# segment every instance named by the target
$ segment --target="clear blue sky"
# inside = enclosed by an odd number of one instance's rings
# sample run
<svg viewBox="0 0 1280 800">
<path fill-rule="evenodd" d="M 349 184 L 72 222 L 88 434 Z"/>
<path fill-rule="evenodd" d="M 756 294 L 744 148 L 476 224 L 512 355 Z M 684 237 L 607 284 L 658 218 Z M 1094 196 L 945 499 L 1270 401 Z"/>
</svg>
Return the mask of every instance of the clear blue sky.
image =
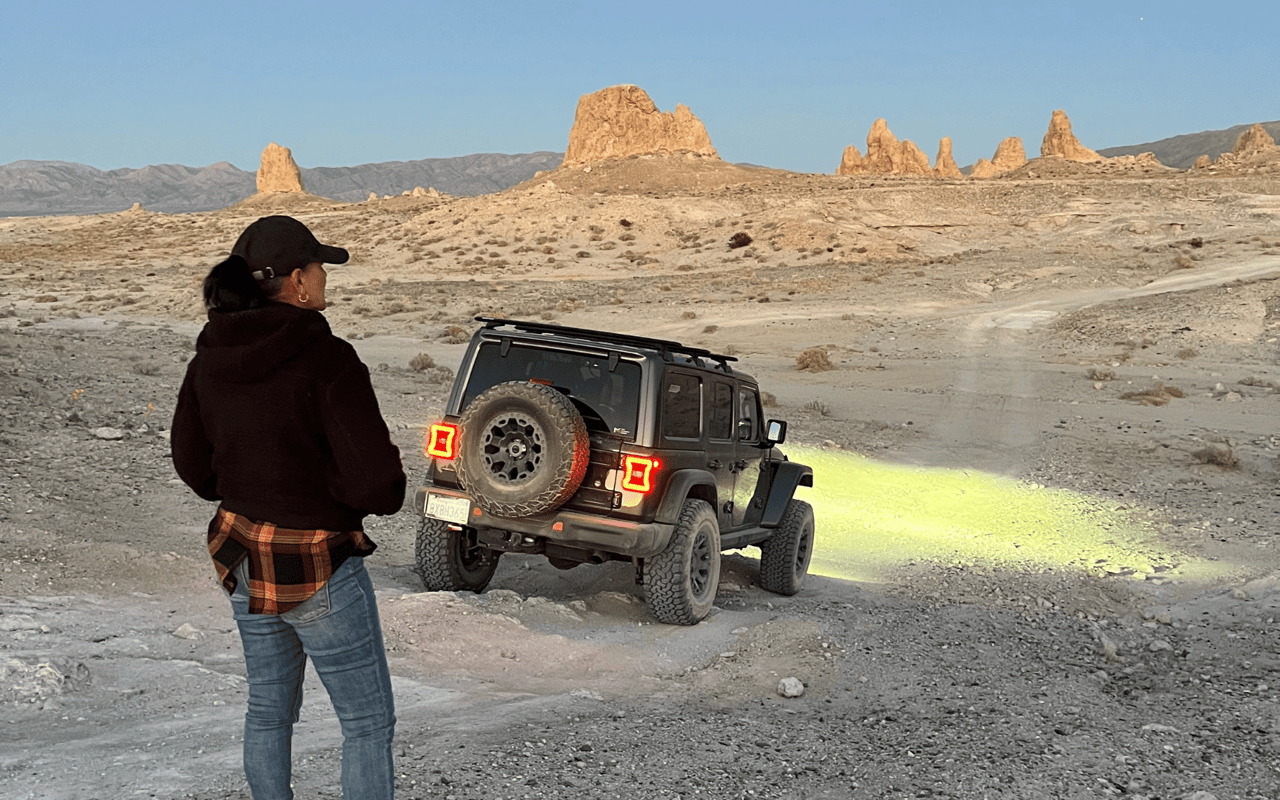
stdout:
<svg viewBox="0 0 1280 800">
<path fill-rule="evenodd" d="M 1094 2 L 876 2 L 798 0 L 773 2 L 532 0 L 444 2 L 96 1 L 13 2 L 0 15 L 0 165 L 22 159 L 75 161 L 104 169 L 171 163 L 200 166 L 224 160 L 251 171 L 270 140 L 290 147 L 301 167 L 338 166 L 494 152 L 564 151 L 578 98 L 612 84 L 636 83 L 666 112 L 685 103 L 703 122 L 724 159 L 807 172 L 833 172 L 847 144 L 864 149 L 867 130 L 881 116 L 900 139 L 911 139 L 933 159 L 941 136 L 949 135 L 960 165 L 991 156 L 1002 138 L 1016 134 L 1034 157 L 1054 109 L 1065 108 L 1082 143 L 1094 149 L 1152 141 L 1174 135 L 1280 118 L 1280 2 L 1214 4 L 1165 0 Z"/>
</svg>

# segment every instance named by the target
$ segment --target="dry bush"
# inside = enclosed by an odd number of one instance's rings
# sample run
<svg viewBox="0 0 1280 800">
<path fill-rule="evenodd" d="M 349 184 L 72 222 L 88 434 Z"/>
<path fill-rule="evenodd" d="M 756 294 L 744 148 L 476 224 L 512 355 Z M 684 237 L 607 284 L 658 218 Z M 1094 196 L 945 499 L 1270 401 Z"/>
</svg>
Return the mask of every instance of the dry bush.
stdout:
<svg viewBox="0 0 1280 800">
<path fill-rule="evenodd" d="M 751 236 L 744 232 L 737 232 L 729 240 L 728 245 L 730 249 L 734 249 L 744 247 L 748 245 L 753 241 Z"/>
<path fill-rule="evenodd" d="M 761 402 L 764 407 L 777 407 L 777 399 L 775 395 L 766 391 L 761 391 Z"/>
<path fill-rule="evenodd" d="M 703 332 L 705 334 L 710 334 L 716 332 L 718 329 L 718 325 L 711 324 L 704 327 Z"/>
<path fill-rule="evenodd" d="M 1120 399 L 1137 401 L 1141 405 L 1162 406 L 1168 403 L 1170 399 L 1185 397 L 1185 392 L 1178 387 L 1158 384 L 1156 386 L 1142 390 L 1127 392 L 1121 395 Z"/>
<path fill-rule="evenodd" d="M 1177 358 L 1184 360 L 1188 360 L 1198 356 L 1198 351 L 1193 348 L 1183 348 L 1175 354 Z"/>
<path fill-rule="evenodd" d="M 160 365 L 153 362 L 137 362 L 132 365 L 132 371 L 138 375 L 147 376 L 155 376 L 160 374 L 161 370 Z"/>
<path fill-rule="evenodd" d="M 442 336 L 449 344 L 461 344 L 467 342 L 470 337 L 469 332 L 464 328 L 457 326 L 449 326 L 442 332 Z"/>
<path fill-rule="evenodd" d="M 824 417 L 829 417 L 831 413 L 830 407 L 817 400 L 812 400 L 804 406 L 804 410 L 819 414 Z"/>
<path fill-rule="evenodd" d="M 418 353 L 409 363 L 409 368 L 413 371 L 422 372 L 435 367 L 436 364 L 432 356 L 426 353 Z"/>
<path fill-rule="evenodd" d="M 1107 368 L 1089 367 L 1086 372 L 1089 379 L 1095 381 L 1112 381 L 1116 379 L 1116 374 L 1114 370 Z"/>
<path fill-rule="evenodd" d="M 803 371 L 827 371 L 835 369 L 826 350 L 822 348 L 808 348 L 797 359 L 797 369 Z"/>
<path fill-rule="evenodd" d="M 685 311 L 681 314 L 683 319 L 695 319 L 697 316 L 696 312 L 690 311 Z"/>
<path fill-rule="evenodd" d="M 1239 467 L 1239 461 L 1230 445 L 1223 443 L 1213 443 L 1192 453 L 1193 457 L 1202 463 L 1215 465 L 1230 469 Z"/>
</svg>

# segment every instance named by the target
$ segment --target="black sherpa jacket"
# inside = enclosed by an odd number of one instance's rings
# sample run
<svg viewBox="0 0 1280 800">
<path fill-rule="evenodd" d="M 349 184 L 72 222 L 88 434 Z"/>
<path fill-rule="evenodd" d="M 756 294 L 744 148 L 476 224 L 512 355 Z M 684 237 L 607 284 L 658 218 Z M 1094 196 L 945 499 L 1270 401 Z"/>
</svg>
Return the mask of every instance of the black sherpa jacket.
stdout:
<svg viewBox="0 0 1280 800">
<path fill-rule="evenodd" d="M 204 500 L 220 500 L 226 510 L 283 527 L 337 531 L 359 530 L 367 514 L 389 515 L 401 509 L 407 484 L 398 450 L 381 415 L 368 372 L 351 345 L 334 335 L 322 313 L 275 302 L 263 308 L 239 312 L 210 311 L 180 391 L 171 432 L 172 455 L 177 474 Z"/>
</svg>

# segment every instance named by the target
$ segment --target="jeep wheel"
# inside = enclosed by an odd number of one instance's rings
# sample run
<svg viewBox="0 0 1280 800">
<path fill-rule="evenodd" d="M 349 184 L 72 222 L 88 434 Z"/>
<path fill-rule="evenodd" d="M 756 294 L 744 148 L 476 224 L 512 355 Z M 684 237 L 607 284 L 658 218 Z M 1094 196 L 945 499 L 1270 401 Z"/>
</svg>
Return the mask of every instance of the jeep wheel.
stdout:
<svg viewBox="0 0 1280 800">
<path fill-rule="evenodd" d="M 661 554 L 647 559 L 644 568 L 644 581 L 646 600 L 651 612 L 659 621 L 670 624 L 694 625 L 709 614 L 717 592 L 721 565 L 719 530 L 714 510 L 704 500 L 686 500 L 668 546 Z"/>
<path fill-rule="evenodd" d="M 805 580 L 812 555 L 815 524 L 813 508 L 808 502 L 792 499 L 788 503 L 778 527 L 770 538 L 761 543 L 760 576 L 761 586 L 768 591 L 789 596 L 799 592 Z"/>
<path fill-rule="evenodd" d="M 559 507 L 577 491 L 589 463 L 590 441 L 583 419 L 568 397 L 549 386 L 526 382 L 509 382 L 490 387 L 469 405 L 459 420 L 462 433 L 458 474 L 463 487 L 483 510 L 500 517 L 520 517 L 538 514 Z"/>
<path fill-rule="evenodd" d="M 453 528 L 446 522 L 425 516 L 420 522 L 415 544 L 415 564 L 427 591 L 455 591 L 468 590 L 479 593 L 487 587 L 496 570 L 501 552 L 481 546 L 476 542 L 474 530 Z"/>
</svg>

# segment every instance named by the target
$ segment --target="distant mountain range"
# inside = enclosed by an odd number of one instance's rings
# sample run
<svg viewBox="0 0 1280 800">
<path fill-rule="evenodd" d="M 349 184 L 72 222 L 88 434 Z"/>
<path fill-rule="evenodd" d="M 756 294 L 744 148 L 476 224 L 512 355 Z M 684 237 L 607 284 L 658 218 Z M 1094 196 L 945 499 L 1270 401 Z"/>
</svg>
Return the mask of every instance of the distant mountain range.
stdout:
<svg viewBox="0 0 1280 800">
<path fill-rule="evenodd" d="M 1208 155 L 1211 160 L 1216 160 L 1222 153 L 1231 151 L 1240 135 L 1254 123 L 1249 123 L 1232 127 L 1224 130 L 1208 131 L 1172 137 L 1148 143 L 1102 149 L 1096 152 L 1106 157 L 1133 155 L 1150 152 L 1164 165 L 1181 169 L 1189 169 L 1200 155 Z M 1260 123 L 1275 140 L 1280 141 L 1280 121 Z"/>
<path fill-rule="evenodd" d="M 244 171 L 224 161 L 200 168 L 177 165 L 156 165 L 135 169 L 125 168 L 106 171 L 71 162 L 23 160 L 0 166 L 0 216 L 91 214 L 126 210 L 138 202 L 149 210 L 174 213 L 220 209 L 251 196 L 256 190 L 255 172 Z M 544 151 L 526 154 L 479 154 L 450 158 L 374 163 L 351 167 L 301 168 L 303 184 L 309 192 L 336 200 L 362 201 L 370 194 L 397 195 L 420 186 L 456 196 L 471 196 L 499 191 L 533 177 L 539 171 L 556 169 L 563 160 L 563 153 Z"/>
</svg>

